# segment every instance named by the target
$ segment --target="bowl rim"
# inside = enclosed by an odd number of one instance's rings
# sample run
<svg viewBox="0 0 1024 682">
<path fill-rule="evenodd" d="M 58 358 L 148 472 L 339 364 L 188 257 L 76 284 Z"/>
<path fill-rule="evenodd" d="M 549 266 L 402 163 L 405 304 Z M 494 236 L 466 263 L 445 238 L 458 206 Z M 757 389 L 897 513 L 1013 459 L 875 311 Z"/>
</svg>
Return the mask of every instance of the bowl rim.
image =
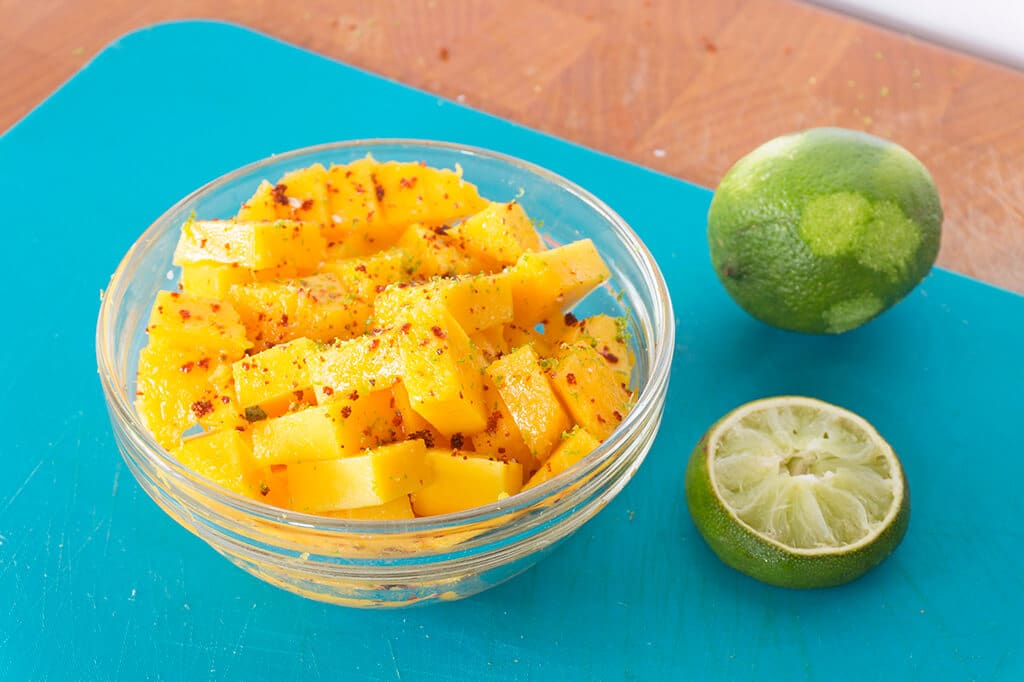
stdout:
<svg viewBox="0 0 1024 682">
<path fill-rule="evenodd" d="M 652 253 L 628 223 L 604 201 L 571 180 L 530 161 L 482 147 L 446 141 L 410 138 L 366 138 L 322 143 L 267 156 L 216 177 L 184 196 L 157 217 L 126 251 L 104 291 L 97 320 L 96 353 L 101 383 L 112 419 L 116 418 L 148 461 L 186 487 L 258 520 L 299 530 L 397 534 L 450 529 L 525 510 L 579 481 L 583 476 L 613 461 L 620 442 L 637 431 L 647 416 L 659 409 L 658 396 L 664 397 L 670 375 L 674 345 L 675 323 L 670 294 L 664 277 Z M 238 494 L 195 474 L 155 441 L 142 422 L 127 391 L 115 382 L 117 362 L 113 354 L 114 324 L 117 314 L 110 291 L 123 291 L 130 285 L 123 273 L 141 250 L 166 231 L 173 215 L 208 192 L 262 168 L 308 156 L 349 149 L 366 149 L 368 153 L 385 146 L 433 149 L 503 162 L 565 189 L 602 216 L 644 276 L 643 289 L 650 289 L 653 357 L 645 386 L 638 394 L 636 403 L 611 435 L 575 466 L 576 476 L 558 476 L 502 500 L 452 513 L 398 520 L 366 520 L 329 517 L 275 507 Z"/>
</svg>

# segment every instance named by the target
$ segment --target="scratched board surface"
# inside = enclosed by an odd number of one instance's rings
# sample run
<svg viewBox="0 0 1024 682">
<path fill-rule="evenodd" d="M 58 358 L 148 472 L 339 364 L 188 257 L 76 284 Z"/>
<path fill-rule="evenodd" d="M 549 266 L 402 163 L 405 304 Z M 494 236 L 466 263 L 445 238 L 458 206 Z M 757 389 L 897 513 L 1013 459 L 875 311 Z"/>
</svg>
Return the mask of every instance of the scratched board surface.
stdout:
<svg viewBox="0 0 1024 682">
<path fill-rule="evenodd" d="M 231 26 L 199 22 L 164 25 L 132 34 L 115 43 L 0 141 L 0 183 L 7 197 L 6 262 L 0 273 L 6 304 L 6 343 L 0 362 L 7 436 L 0 450 L 0 679 L 463 679 L 882 678 L 1022 679 L 1024 673 L 1022 496 L 1011 492 L 1024 475 L 1019 438 L 1024 298 L 937 270 L 907 300 L 868 326 L 837 338 L 808 337 L 773 330 L 749 318 L 727 299 L 708 264 L 704 233 L 708 191 L 520 127 Z M 101 288 L 137 235 L 180 196 L 232 168 L 273 153 L 330 140 L 382 136 L 446 139 L 505 151 L 554 169 L 607 199 L 652 247 L 667 277 L 677 315 L 677 344 L 665 423 L 645 465 L 617 499 L 550 557 L 521 577 L 467 601 L 397 612 L 362 612 L 302 600 L 243 574 L 165 516 L 141 491 L 116 452 L 95 370 L 94 327 Z M 810 394 L 844 405 L 872 420 L 902 456 L 913 493 L 911 528 L 902 546 L 885 564 L 855 583 L 828 591 L 795 592 L 764 586 L 722 566 L 696 534 L 682 501 L 683 467 L 692 445 L 715 418 L 746 400 L 782 393 Z"/>
</svg>

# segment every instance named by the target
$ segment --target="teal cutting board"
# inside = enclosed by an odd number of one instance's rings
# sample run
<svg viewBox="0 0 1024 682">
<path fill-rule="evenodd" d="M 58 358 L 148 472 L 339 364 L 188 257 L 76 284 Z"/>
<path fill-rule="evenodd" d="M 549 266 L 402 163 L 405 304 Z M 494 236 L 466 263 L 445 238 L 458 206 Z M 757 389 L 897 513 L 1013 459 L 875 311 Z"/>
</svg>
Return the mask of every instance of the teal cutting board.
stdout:
<svg viewBox="0 0 1024 682">
<path fill-rule="evenodd" d="M 748 317 L 725 296 L 708 262 L 704 230 L 709 191 L 503 121 L 232 26 L 202 22 L 165 25 L 136 32 L 113 44 L 0 140 L 0 185 L 5 196 L 2 280 L 6 342 L 0 360 L 0 398 L 8 432 L 0 451 L 0 679 L 550 680 L 635 679 L 1024 679 L 1024 516 L 1021 390 L 1024 385 L 1024 298 L 937 269 L 901 304 L 864 328 L 832 339 L 776 331 Z M 243 574 L 165 516 L 139 489 L 115 448 L 95 370 L 93 333 L 101 288 L 139 232 L 181 196 L 230 169 L 276 152 L 332 140 L 381 136 L 435 138 L 494 148 L 544 165 L 595 192 L 623 215 L 654 251 L 669 283 L 677 318 L 677 344 L 664 426 L 642 469 L 619 497 L 543 563 L 507 584 L 465 601 L 397 612 L 364 612 L 305 601 Z M 872 421 L 900 453 L 914 496 L 907 538 L 891 558 L 858 582 L 828 590 L 797 592 L 765 586 L 722 566 L 697 535 L 683 502 L 683 469 L 693 443 L 720 414 L 749 399 L 783 393 L 808 394 L 847 406 Z"/>
</svg>

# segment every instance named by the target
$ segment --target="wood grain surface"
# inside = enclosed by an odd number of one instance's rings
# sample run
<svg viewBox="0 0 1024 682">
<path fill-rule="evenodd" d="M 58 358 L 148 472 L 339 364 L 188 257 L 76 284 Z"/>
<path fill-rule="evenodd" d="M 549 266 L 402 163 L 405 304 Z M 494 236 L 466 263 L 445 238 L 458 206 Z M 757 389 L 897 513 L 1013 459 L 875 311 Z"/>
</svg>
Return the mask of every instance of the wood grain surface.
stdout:
<svg viewBox="0 0 1024 682">
<path fill-rule="evenodd" d="M 1024 293 L 1024 73 L 915 40 L 793 0 L 514 0 L 374 0 L 177 0 L 149 3 L 132 0 L 0 0 L 0 131 L 8 129 L 108 43 L 124 33 L 151 23 L 180 18 L 215 18 L 235 22 L 345 62 L 711 188 L 735 160 L 765 140 L 782 133 L 819 125 L 836 125 L 865 130 L 898 141 L 922 159 L 937 179 L 946 215 L 940 265 Z"/>
</svg>

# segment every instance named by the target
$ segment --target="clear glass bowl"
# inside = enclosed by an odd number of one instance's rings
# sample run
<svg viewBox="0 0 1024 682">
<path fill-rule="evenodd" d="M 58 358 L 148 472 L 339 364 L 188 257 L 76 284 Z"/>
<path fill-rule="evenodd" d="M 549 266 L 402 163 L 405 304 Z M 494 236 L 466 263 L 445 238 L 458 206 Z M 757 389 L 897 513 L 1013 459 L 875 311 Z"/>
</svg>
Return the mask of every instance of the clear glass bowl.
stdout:
<svg viewBox="0 0 1024 682">
<path fill-rule="evenodd" d="M 466 597 L 503 582 L 530 567 L 606 505 L 630 480 L 652 445 L 662 417 L 674 341 L 674 320 L 666 284 L 650 252 L 626 223 L 602 201 L 580 187 L 536 165 L 490 151 L 444 143 L 408 140 L 370 140 L 327 144 L 270 157 L 216 179 L 178 202 L 145 231 L 124 257 L 105 292 L 99 314 L 96 343 L 98 367 L 116 440 L 126 463 L 143 488 L 174 519 L 240 567 L 263 580 L 306 597 L 355 607 L 390 607 Z M 484 197 L 497 201 L 518 198 L 530 216 L 543 221 L 541 231 L 552 244 L 591 237 L 613 273 L 611 285 L 589 296 L 577 310 L 578 316 L 628 310 L 636 363 L 632 380 L 639 393 L 635 407 L 603 445 L 565 474 L 500 502 L 458 513 L 403 521 L 357 521 L 328 518 L 279 509 L 239 496 L 192 474 L 154 441 L 133 407 L 138 352 L 146 343 L 145 325 L 157 290 L 175 288 L 179 274 L 170 262 L 181 225 L 193 211 L 202 218 L 230 217 L 264 178 L 273 182 L 286 172 L 316 163 L 348 163 L 369 153 L 379 160 L 421 161 L 436 167 L 462 166 L 466 179 L 476 184 Z"/>
</svg>

